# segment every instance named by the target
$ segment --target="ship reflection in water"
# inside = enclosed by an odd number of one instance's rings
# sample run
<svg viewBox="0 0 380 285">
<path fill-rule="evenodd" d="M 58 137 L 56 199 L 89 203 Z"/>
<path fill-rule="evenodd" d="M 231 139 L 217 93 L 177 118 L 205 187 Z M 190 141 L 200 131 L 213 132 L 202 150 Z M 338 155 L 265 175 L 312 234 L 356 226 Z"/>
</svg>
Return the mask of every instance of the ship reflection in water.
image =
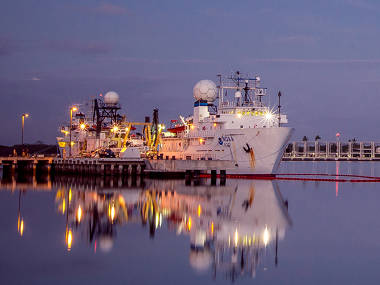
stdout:
<svg viewBox="0 0 380 285">
<path fill-rule="evenodd" d="M 75 250 L 73 245 L 83 239 L 87 239 L 94 251 L 111 252 L 118 228 L 127 226 L 131 223 L 140 223 L 145 226 L 150 237 L 154 238 L 157 231 L 167 230 L 174 231 L 179 235 L 184 235 L 189 241 L 190 252 L 189 261 L 192 268 L 197 271 L 210 271 L 214 276 L 221 272 L 233 280 L 242 275 L 255 276 L 256 269 L 263 258 L 272 258 L 277 266 L 278 243 L 285 237 L 286 230 L 292 225 L 287 210 L 287 201 L 283 200 L 277 184 L 271 181 L 257 180 L 246 181 L 230 179 L 224 187 L 210 186 L 207 180 L 198 182 L 196 186 L 188 186 L 182 181 L 148 180 L 142 188 L 130 186 L 126 188 L 97 187 L 96 184 L 73 184 L 66 182 L 56 182 L 56 206 L 58 211 L 66 220 L 65 234 L 67 250 Z M 120 187 L 120 181 L 114 183 Z"/>
</svg>

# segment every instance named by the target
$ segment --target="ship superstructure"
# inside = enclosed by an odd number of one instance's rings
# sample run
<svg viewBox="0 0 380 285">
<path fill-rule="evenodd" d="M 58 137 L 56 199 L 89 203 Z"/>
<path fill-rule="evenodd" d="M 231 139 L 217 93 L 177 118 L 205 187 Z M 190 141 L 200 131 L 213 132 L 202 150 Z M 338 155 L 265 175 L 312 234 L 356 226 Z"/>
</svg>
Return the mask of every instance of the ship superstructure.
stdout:
<svg viewBox="0 0 380 285">
<path fill-rule="evenodd" d="M 61 157 L 116 157 L 141 158 L 142 154 L 151 156 L 155 154 L 159 141 L 160 134 L 163 126 L 158 123 L 158 109 L 154 110 L 152 123 L 149 117 L 145 117 L 145 122 L 133 122 L 127 121 L 126 115 L 120 113 L 121 107 L 119 103 L 119 95 L 113 90 L 90 101 L 92 103 L 79 106 L 73 106 L 70 110 L 70 123 L 61 127 L 60 131 L 63 135 L 57 138 Z"/>
<path fill-rule="evenodd" d="M 239 71 L 228 77 L 218 76 L 218 86 L 212 80 L 201 80 L 194 86 L 193 94 L 195 100 L 193 116 L 185 118 L 180 115 L 179 120 L 172 121 L 172 125 L 161 139 L 161 147 L 158 154 L 164 159 L 197 161 L 195 160 L 211 160 L 224 161 L 218 169 L 224 169 L 229 174 L 273 174 L 277 169 L 286 145 L 294 129 L 283 126 L 288 123 L 287 115 L 280 113 L 281 107 L 279 102 L 276 110 L 266 105 L 267 89 L 262 87 L 260 77 L 243 76 Z M 184 164 L 176 163 L 174 171 L 186 170 Z M 210 163 L 204 163 L 204 167 L 197 163 L 199 169 L 208 171 Z M 156 163 L 152 163 L 152 169 L 159 167 Z"/>
</svg>

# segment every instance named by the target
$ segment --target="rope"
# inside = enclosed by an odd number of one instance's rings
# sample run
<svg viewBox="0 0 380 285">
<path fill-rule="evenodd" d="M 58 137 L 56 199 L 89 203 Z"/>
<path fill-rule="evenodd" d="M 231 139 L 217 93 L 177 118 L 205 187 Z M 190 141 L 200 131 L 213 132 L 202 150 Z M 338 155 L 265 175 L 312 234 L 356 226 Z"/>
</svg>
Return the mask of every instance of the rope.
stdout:
<svg viewBox="0 0 380 285">
<path fill-rule="evenodd" d="M 380 177 L 366 176 L 361 175 L 341 174 L 332 174 L 310 173 L 278 173 L 280 174 L 276 174 L 276 180 L 291 180 L 298 181 L 296 180 L 305 181 L 317 181 L 338 182 L 351 182 L 355 183 L 362 182 L 380 182 Z M 288 177 L 280 177 L 282 176 L 314 176 L 319 177 L 323 176 L 328 177 L 340 177 L 357 178 L 361 178 L 363 179 L 358 179 L 328 178 L 310 178 Z"/>
</svg>

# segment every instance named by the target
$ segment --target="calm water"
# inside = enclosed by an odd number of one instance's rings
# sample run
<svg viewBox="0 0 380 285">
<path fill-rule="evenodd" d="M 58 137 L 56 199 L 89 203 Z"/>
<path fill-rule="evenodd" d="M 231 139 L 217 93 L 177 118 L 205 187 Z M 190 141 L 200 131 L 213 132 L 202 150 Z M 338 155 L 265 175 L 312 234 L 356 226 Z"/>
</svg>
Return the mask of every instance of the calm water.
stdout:
<svg viewBox="0 0 380 285">
<path fill-rule="evenodd" d="M 203 180 L 186 186 L 184 181 L 147 180 L 143 181 L 99 180 L 63 178 L 52 181 L 45 179 L 35 181 L 29 177 L 13 180 L 3 176 L 0 188 L 0 284 L 125 284 L 228 284 L 232 282 L 243 284 L 380 284 L 380 183 L 363 183 L 307 181 L 285 181 L 227 180 L 226 186 L 212 186 L 210 180 Z M 380 176 L 380 163 L 341 163 L 284 162 L 281 169 L 282 173 L 302 173 L 349 174 Z"/>
</svg>

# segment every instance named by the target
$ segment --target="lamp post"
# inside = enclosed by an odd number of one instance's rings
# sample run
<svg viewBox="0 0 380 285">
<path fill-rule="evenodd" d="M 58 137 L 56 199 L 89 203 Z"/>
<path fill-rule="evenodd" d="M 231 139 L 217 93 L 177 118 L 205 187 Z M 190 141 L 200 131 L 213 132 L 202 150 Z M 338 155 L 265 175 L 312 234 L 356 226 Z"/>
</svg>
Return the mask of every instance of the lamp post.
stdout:
<svg viewBox="0 0 380 285">
<path fill-rule="evenodd" d="M 70 108 L 70 127 L 69 132 L 70 136 L 69 149 L 69 157 L 71 157 L 72 141 L 71 130 L 72 132 L 72 118 L 73 112 L 77 111 L 78 110 L 76 106 L 74 106 Z"/>
<path fill-rule="evenodd" d="M 24 144 L 24 124 L 25 118 L 28 118 L 29 116 L 29 114 L 27 113 L 23 113 L 22 116 L 22 147 Z"/>
</svg>

